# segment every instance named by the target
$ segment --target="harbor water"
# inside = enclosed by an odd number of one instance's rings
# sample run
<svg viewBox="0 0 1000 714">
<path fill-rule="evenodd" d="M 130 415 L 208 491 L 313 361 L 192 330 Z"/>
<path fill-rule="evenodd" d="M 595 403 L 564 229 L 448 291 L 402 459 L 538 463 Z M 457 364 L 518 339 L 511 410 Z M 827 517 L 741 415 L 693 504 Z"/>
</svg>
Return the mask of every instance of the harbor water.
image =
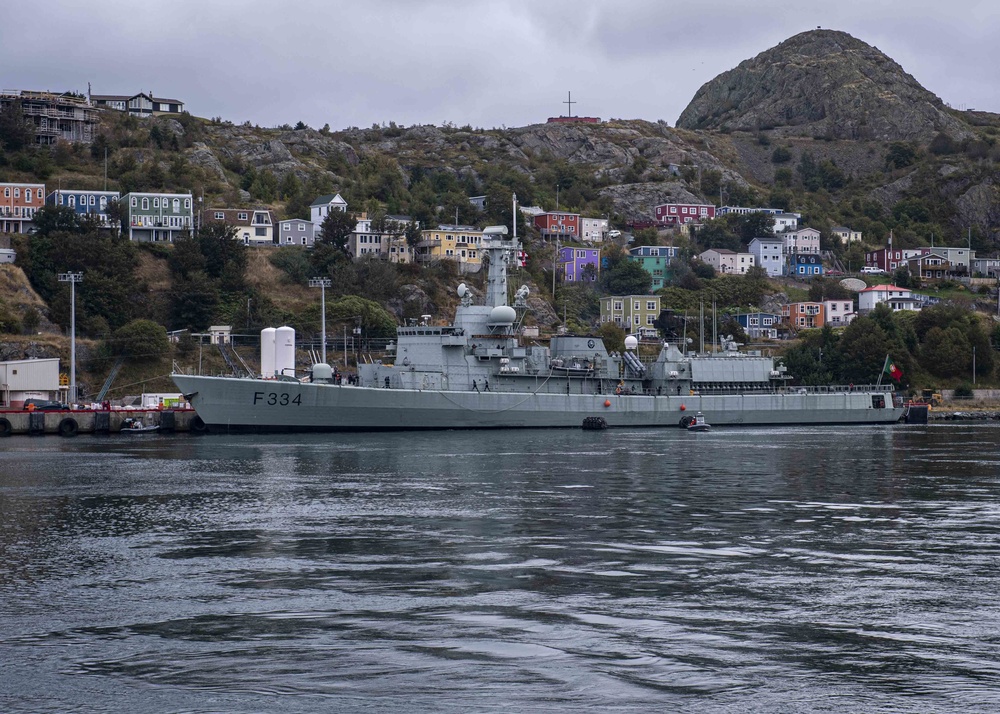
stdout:
<svg viewBox="0 0 1000 714">
<path fill-rule="evenodd" d="M 1000 424 L 957 423 L 922 426 L 717 429 L 696 435 L 676 429 L 429 432 L 298 436 L 83 436 L 72 439 L 13 437 L 0 442 L 0 707 L 1 712 L 964 712 L 996 711 L 1000 702 Z"/>
</svg>

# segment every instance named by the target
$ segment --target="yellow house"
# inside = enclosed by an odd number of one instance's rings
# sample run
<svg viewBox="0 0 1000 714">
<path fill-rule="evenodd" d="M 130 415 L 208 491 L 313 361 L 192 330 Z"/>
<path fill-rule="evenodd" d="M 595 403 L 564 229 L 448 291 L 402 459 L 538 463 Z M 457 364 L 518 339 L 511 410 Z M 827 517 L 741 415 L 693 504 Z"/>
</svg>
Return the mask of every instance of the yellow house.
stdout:
<svg viewBox="0 0 1000 714">
<path fill-rule="evenodd" d="M 473 226 L 455 225 L 440 225 L 433 229 L 426 229 L 421 232 L 421 241 L 417 244 L 416 255 L 417 261 L 451 260 L 464 264 L 481 266 L 481 251 L 483 232 Z"/>
</svg>

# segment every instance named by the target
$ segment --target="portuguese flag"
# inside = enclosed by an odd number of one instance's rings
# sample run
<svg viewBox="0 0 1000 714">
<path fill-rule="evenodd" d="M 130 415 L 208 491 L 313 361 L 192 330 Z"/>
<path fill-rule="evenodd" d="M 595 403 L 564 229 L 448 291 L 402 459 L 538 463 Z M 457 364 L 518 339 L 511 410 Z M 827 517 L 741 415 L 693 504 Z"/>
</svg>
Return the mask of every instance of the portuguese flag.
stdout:
<svg viewBox="0 0 1000 714">
<path fill-rule="evenodd" d="M 888 355 L 887 355 L 884 367 L 883 372 L 898 382 L 903 374 L 901 370 L 892 362 Z"/>
</svg>

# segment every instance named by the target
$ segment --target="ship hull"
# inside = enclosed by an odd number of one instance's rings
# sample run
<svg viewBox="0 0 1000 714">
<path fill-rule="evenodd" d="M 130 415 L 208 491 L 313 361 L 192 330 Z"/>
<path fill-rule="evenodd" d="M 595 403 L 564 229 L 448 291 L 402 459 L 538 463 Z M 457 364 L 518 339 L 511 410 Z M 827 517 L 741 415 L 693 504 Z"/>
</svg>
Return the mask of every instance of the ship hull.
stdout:
<svg viewBox="0 0 1000 714">
<path fill-rule="evenodd" d="M 585 417 L 602 416 L 610 427 L 677 427 L 684 416 L 700 411 L 713 426 L 750 425 L 879 424 L 898 422 L 903 412 L 885 392 L 796 392 L 663 396 L 391 389 L 267 380 L 173 375 L 173 379 L 211 432 L 277 432 L 580 427 Z M 874 397 L 881 397 L 886 406 L 878 409 Z"/>
</svg>

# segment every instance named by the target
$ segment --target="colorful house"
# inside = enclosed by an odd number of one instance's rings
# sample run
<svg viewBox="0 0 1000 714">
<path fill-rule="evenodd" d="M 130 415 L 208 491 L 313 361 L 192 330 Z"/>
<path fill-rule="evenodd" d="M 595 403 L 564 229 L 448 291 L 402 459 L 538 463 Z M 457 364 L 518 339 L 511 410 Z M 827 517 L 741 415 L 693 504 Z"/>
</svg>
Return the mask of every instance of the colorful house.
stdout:
<svg viewBox="0 0 1000 714">
<path fill-rule="evenodd" d="M 102 227 L 112 227 L 108 214 L 108 208 L 111 203 L 119 201 L 120 195 L 118 191 L 102 191 L 78 189 L 58 189 L 48 194 L 46 201 L 47 205 L 71 207 L 77 215 L 92 215 L 99 219 Z"/>
<path fill-rule="evenodd" d="M 822 327 L 825 323 L 825 308 L 823 302 L 797 302 L 782 306 L 782 317 L 793 330 Z"/>
<path fill-rule="evenodd" d="M 0 233 L 25 233 L 30 232 L 34 229 L 31 222 L 37 210 L 45 204 L 45 184 L 23 183 L 0 183 Z"/>
<path fill-rule="evenodd" d="M 481 266 L 481 248 L 483 232 L 472 226 L 443 224 L 434 229 L 429 229 L 421 231 L 421 239 L 417 245 L 415 258 L 419 261 L 451 260 L 459 263 L 461 267 L 476 270 Z"/>
<path fill-rule="evenodd" d="M 259 246 L 270 246 L 275 244 L 275 215 L 272 211 L 265 209 L 238 209 L 213 208 L 202 211 L 202 224 L 214 221 L 227 223 L 235 228 L 237 232 L 235 238 L 246 245 Z"/>
<path fill-rule="evenodd" d="M 669 203 L 655 206 L 654 211 L 655 218 L 658 223 L 665 226 L 674 225 L 679 225 L 694 222 L 702 222 L 716 216 L 716 206 L 707 204 L 681 204 Z"/>
<path fill-rule="evenodd" d="M 736 315 L 736 320 L 741 326 L 748 337 L 752 339 L 778 339 L 778 332 L 777 328 L 783 319 L 779 314 L 760 312 L 751 312 Z"/>
<path fill-rule="evenodd" d="M 634 295 L 630 296 L 614 296 L 601 299 L 601 323 L 613 323 L 622 327 L 626 333 L 635 334 L 655 332 L 655 324 L 659 316 L 661 301 L 660 296 L 650 295 Z"/>
<path fill-rule="evenodd" d="M 755 264 L 765 269 L 769 277 L 777 277 L 782 275 L 784 267 L 783 249 L 784 243 L 781 238 L 760 237 L 750 240 L 749 250 L 755 259 Z"/>
<path fill-rule="evenodd" d="M 539 230 L 543 239 L 551 240 L 556 239 L 565 241 L 581 239 L 580 214 L 560 212 L 547 212 L 534 216 L 533 225 Z"/>
<path fill-rule="evenodd" d="M 176 238 L 190 236 L 193 226 L 192 194 L 141 193 L 133 192 L 122 197 L 121 201 L 125 207 L 127 232 L 130 240 L 142 242 L 173 242 Z"/>
<path fill-rule="evenodd" d="M 789 273 L 797 277 L 809 277 L 823 274 L 823 267 L 821 255 L 815 254 L 793 254 L 788 256 L 789 260 Z"/>
<path fill-rule="evenodd" d="M 570 282 L 597 281 L 600 269 L 600 250 L 591 248 L 563 247 L 559 253 L 559 261 L 564 281 Z M 586 268 L 592 266 L 590 270 Z"/>
<path fill-rule="evenodd" d="M 670 262 L 678 255 L 678 248 L 671 246 L 640 246 L 629 250 L 630 260 L 637 262 L 652 276 L 652 289 L 657 290 L 664 287 L 670 276 L 669 271 Z"/>
</svg>

